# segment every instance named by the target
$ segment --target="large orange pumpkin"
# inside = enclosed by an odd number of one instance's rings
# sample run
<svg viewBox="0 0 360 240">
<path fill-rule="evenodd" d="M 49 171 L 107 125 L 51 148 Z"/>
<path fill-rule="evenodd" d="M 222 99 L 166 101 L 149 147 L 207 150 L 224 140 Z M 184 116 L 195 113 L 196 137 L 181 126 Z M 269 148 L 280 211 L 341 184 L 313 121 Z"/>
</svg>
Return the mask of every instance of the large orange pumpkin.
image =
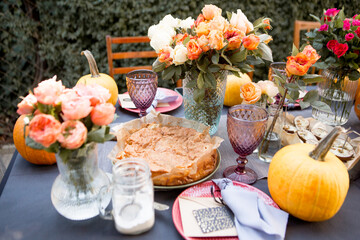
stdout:
<svg viewBox="0 0 360 240">
<path fill-rule="evenodd" d="M 14 144 L 16 148 L 22 157 L 31 163 L 39 165 L 50 165 L 55 163 L 56 161 L 55 155 L 56 154 L 47 152 L 44 150 L 39 150 L 28 147 L 25 143 L 24 132 L 24 119 L 26 115 L 21 115 L 17 120 L 14 127 L 13 132 L 13 136 Z M 26 137 L 28 133 L 28 127 L 26 127 Z"/>
<path fill-rule="evenodd" d="M 341 207 L 346 197 L 349 186 L 349 176 L 345 165 L 332 153 L 328 151 L 338 133 L 331 132 L 315 149 L 314 145 L 302 143 L 286 146 L 277 152 L 270 163 L 268 175 L 268 185 L 270 193 L 275 202 L 284 210 L 296 217 L 306 221 L 323 221 L 329 219 L 335 215 Z M 337 126 L 335 131 L 340 131 Z"/>
</svg>

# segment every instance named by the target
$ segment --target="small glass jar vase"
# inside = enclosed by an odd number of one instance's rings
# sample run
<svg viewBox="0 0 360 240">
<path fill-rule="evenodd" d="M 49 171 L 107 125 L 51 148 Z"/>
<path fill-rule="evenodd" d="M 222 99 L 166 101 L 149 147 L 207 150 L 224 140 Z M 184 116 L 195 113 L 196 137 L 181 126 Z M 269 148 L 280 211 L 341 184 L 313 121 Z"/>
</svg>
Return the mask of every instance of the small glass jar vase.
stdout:
<svg viewBox="0 0 360 240">
<path fill-rule="evenodd" d="M 320 101 L 325 103 L 331 107 L 332 113 L 325 112 L 317 109 L 313 108 L 312 112 L 312 116 L 316 119 L 325 123 L 329 125 L 343 125 L 348 121 L 353 103 L 355 99 L 356 91 L 358 83 L 358 80 L 354 81 L 349 80 L 348 76 L 346 71 L 341 70 L 329 69 L 325 69 L 322 74 L 325 80 L 319 83 L 318 83 L 317 87 L 320 98 Z"/>
<path fill-rule="evenodd" d="M 226 87 L 226 82 L 228 71 L 223 70 L 216 73 L 214 73 L 215 77 L 216 85 L 215 87 L 210 87 L 208 83 L 204 83 L 204 92 L 200 91 L 197 84 L 197 78 L 189 72 L 186 75 L 183 82 L 184 98 L 185 118 L 190 120 L 194 120 L 202 123 L 210 127 L 209 134 L 213 135 L 217 130 L 220 119 L 223 106 L 224 99 Z M 201 94 L 203 93 L 203 98 L 199 103 L 195 99 L 196 95 Z M 195 81 L 195 84 L 189 84 L 189 83 Z"/>
<path fill-rule="evenodd" d="M 57 164 L 60 174 L 55 180 L 52 186 L 51 193 L 51 198 L 53 205 L 58 212 L 65 217 L 72 220 L 83 220 L 91 218 L 98 215 L 99 213 L 97 201 L 98 194 L 101 188 L 110 184 L 110 181 L 106 173 L 99 169 L 98 164 L 98 158 L 97 143 L 89 143 L 84 147 L 74 150 L 64 150 L 56 155 Z M 110 196 L 107 200 L 110 201 Z"/>
</svg>

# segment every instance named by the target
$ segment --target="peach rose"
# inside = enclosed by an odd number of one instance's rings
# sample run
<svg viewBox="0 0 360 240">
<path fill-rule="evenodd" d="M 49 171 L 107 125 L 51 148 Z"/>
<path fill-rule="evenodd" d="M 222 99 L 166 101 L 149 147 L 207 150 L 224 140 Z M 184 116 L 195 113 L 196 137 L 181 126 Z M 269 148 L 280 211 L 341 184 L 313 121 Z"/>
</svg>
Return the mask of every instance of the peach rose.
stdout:
<svg viewBox="0 0 360 240">
<path fill-rule="evenodd" d="M 198 37 L 201 37 L 203 35 L 207 36 L 208 35 L 210 31 L 210 27 L 208 22 L 201 22 L 196 28 L 196 32 Z"/>
<path fill-rule="evenodd" d="M 209 23 L 210 31 L 213 30 L 219 30 L 224 32 L 229 26 L 229 24 L 225 18 L 221 16 L 215 16 Z"/>
<path fill-rule="evenodd" d="M 224 46 L 225 45 L 224 40 L 223 32 L 218 30 L 213 30 L 209 33 L 208 38 L 208 39 L 210 46 L 211 49 L 221 50 Z"/>
<path fill-rule="evenodd" d="M 174 38 L 176 45 L 181 44 L 183 44 L 183 42 L 185 39 L 186 37 L 187 39 L 188 35 L 187 33 L 183 34 L 179 33 L 180 34 L 177 34 Z"/>
<path fill-rule="evenodd" d="M 240 96 L 243 100 L 243 103 L 248 104 L 253 104 L 257 102 L 261 97 L 262 90 L 261 89 L 256 83 L 250 82 L 241 86 L 240 91 Z"/>
<path fill-rule="evenodd" d="M 265 81 L 258 81 L 257 84 L 261 89 L 262 90 L 262 94 L 265 94 L 271 98 L 276 96 L 279 92 L 278 88 L 275 84 L 274 82 L 267 80 Z"/>
<path fill-rule="evenodd" d="M 61 80 L 57 81 L 56 80 L 56 74 L 53 78 L 40 82 L 36 88 L 34 90 L 34 94 L 37 99 L 37 101 L 43 104 L 52 105 L 54 104 L 57 98 L 62 92 L 65 88 L 62 84 Z"/>
<path fill-rule="evenodd" d="M 62 102 L 61 109 L 62 109 L 63 117 L 66 120 L 76 120 L 84 118 L 89 115 L 92 110 L 91 104 L 89 99 L 86 97 L 75 97 L 77 98 L 70 99 Z"/>
<path fill-rule="evenodd" d="M 239 48 L 241 44 L 242 40 L 243 37 L 245 36 L 241 31 L 234 27 L 230 27 L 225 33 L 224 36 L 228 41 L 228 45 L 227 50 L 233 50 Z"/>
<path fill-rule="evenodd" d="M 100 126 L 109 124 L 113 121 L 114 117 L 115 110 L 116 110 L 114 106 L 110 103 L 103 103 L 105 104 L 100 104 L 94 107 L 92 111 L 91 112 L 91 119 L 93 123 Z"/>
<path fill-rule="evenodd" d="M 63 90 L 62 94 L 56 99 L 55 104 L 55 105 L 60 104 L 64 101 L 69 101 L 71 99 L 75 99 L 73 98 L 79 97 L 79 96 L 76 90 L 74 89 L 67 89 Z"/>
<path fill-rule="evenodd" d="M 48 147 L 54 143 L 55 143 L 60 133 L 61 123 L 57 120 L 52 115 L 44 114 L 38 114 L 30 121 L 29 126 L 29 137 L 33 139 L 35 141 L 41 144 L 45 147 Z"/>
<path fill-rule="evenodd" d="M 210 50 L 209 42 L 206 36 L 204 35 L 201 36 L 201 37 L 197 39 L 197 41 L 203 52 L 208 52 L 206 51 Z"/>
<path fill-rule="evenodd" d="M 196 27 L 202 22 L 206 20 L 205 19 L 203 15 L 204 14 L 199 14 L 195 22 L 194 23 Z"/>
<path fill-rule="evenodd" d="M 61 132 L 57 139 L 60 143 L 62 148 L 71 149 L 76 149 L 80 147 L 86 141 L 87 135 L 87 129 L 84 124 L 80 121 L 73 121 L 69 120 L 71 121 L 66 121 L 61 124 Z"/>
<path fill-rule="evenodd" d="M 37 98 L 32 94 L 30 92 L 17 106 L 18 108 L 17 113 L 21 115 L 24 114 L 29 114 L 33 112 L 34 110 L 34 106 L 35 106 L 37 102 Z"/>
<path fill-rule="evenodd" d="M 221 16 L 222 12 L 222 10 L 216 6 L 211 4 L 207 5 L 206 4 L 202 10 L 202 13 L 204 17 L 206 20 L 210 20 L 217 16 Z"/>
<path fill-rule="evenodd" d="M 253 34 L 251 34 L 249 35 L 244 37 L 243 40 L 243 44 L 246 49 L 251 50 L 256 50 L 260 42 L 260 38 L 257 36 Z"/>
<path fill-rule="evenodd" d="M 198 59 L 202 52 L 202 50 L 200 46 L 197 42 L 196 40 L 192 39 L 186 45 L 188 54 L 188 58 L 191 60 L 195 60 Z"/>
<path fill-rule="evenodd" d="M 317 54 L 317 51 L 310 45 L 308 45 L 303 49 L 302 53 L 303 53 L 308 57 L 309 57 L 311 64 L 313 64 L 319 59 L 320 59 L 321 56 Z"/>
<path fill-rule="evenodd" d="M 173 63 L 176 65 L 180 65 L 184 63 L 188 60 L 187 53 L 187 48 L 182 44 L 180 44 L 175 46 L 173 54 Z"/>
<path fill-rule="evenodd" d="M 301 76 L 305 75 L 312 64 L 309 57 L 308 56 L 301 52 L 302 53 L 299 53 L 295 56 L 291 56 L 287 57 L 286 70 L 286 71 L 288 75 L 296 75 Z"/>
<path fill-rule="evenodd" d="M 232 13 L 232 16 L 230 20 L 230 24 L 234 26 L 244 33 L 246 33 L 246 34 L 252 31 L 253 29 L 253 24 L 249 21 L 248 20 L 244 13 L 239 9 L 238 8 L 237 13 Z"/>
<path fill-rule="evenodd" d="M 82 84 L 77 84 L 74 88 L 80 97 L 84 97 L 89 99 L 92 107 L 98 104 L 105 103 L 110 99 L 111 95 L 108 89 L 105 88 L 97 84 L 86 85 Z"/>
<path fill-rule="evenodd" d="M 166 47 L 160 49 L 158 54 L 158 58 L 160 62 L 164 62 L 170 65 L 171 64 L 173 59 L 172 60 L 173 54 L 173 50 L 170 46 L 166 46 Z"/>
</svg>

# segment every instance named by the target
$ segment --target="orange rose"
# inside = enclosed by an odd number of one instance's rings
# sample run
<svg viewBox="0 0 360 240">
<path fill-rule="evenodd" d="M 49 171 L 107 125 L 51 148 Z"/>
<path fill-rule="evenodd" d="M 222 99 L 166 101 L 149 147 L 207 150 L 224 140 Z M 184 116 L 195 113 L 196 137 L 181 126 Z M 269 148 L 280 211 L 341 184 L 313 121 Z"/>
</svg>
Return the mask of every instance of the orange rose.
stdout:
<svg viewBox="0 0 360 240">
<path fill-rule="evenodd" d="M 249 35 L 244 37 L 243 40 L 243 44 L 246 49 L 251 50 L 256 50 L 260 42 L 260 38 L 257 36 L 253 34 L 251 34 Z"/>
<path fill-rule="evenodd" d="M 209 23 L 207 22 L 201 22 L 196 28 L 196 32 L 198 37 L 202 36 L 203 35 L 208 35 L 210 31 Z"/>
<path fill-rule="evenodd" d="M 61 123 L 57 120 L 53 116 L 45 114 L 38 114 L 30 121 L 29 126 L 29 137 L 33 139 L 35 141 L 41 144 L 45 147 L 48 147 L 54 143 L 55 143 L 60 133 Z"/>
<path fill-rule="evenodd" d="M 263 22 L 264 24 L 268 24 L 269 25 L 263 28 L 266 29 L 270 30 L 271 29 L 270 20 L 268 19 L 264 19 Z"/>
<path fill-rule="evenodd" d="M 317 52 L 311 45 L 307 45 L 302 52 L 303 53 L 308 57 L 309 57 L 311 64 L 313 64 L 319 59 L 320 59 L 321 56 L 317 54 Z"/>
<path fill-rule="evenodd" d="M 242 39 L 245 35 L 238 29 L 234 27 L 230 27 L 225 33 L 224 36 L 228 41 L 228 46 L 226 50 L 233 50 L 239 48 L 241 44 L 242 40 Z"/>
<path fill-rule="evenodd" d="M 176 45 L 181 44 L 182 44 L 186 37 L 188 37 L 188 34 L 186 33 L 184 34 L 177 34 L 174 38 L 174 39 L 176 43 Z"/>
<path fill-rule="evenodd" d="M 257 102 L 261 97 L 262 90 L 261 89 L 256 83 L 250 82 L 241 86 L 240 91 L 240 96 L 243 100 L 243 103 L 248 104 L 253 104 Z"/>
<path fill-rule="evenodd" d="M 295 56 L 291 56 L 287 57 L 288 60 L 286 64 L 286 71 L 288 75 L 296 75 L 301 76 L 305 75 L 312 64 L 309 57 L 303 53 L 299 53 Z"/>
<path fill-rule="evenodd" d="M 210 20 L 217 16 L 221 16 L 222 10 L 216 6 L 211 4 L 207 5 L 206 4 L 202 10 L 202 13 L 204 17 L 206 20 Z"/>
<path fill-rule="evenodd" d="M 110 103 L 103 103 L 105 104 L 100 104 L 94 107 L 92 111 L 91 112 L 91 121 L 95 124 L 101 126 L 110 124 L 114 119 L 115 107 Z"/>
<path fill-rule="evenodd" d="M 197 39 L 197 41 L 203 52 L 208 52 L 206 51 L 210 50 L 209 42 L 206 36 L 204 35 L 201 36 L 201 37 Z"/>
<path fill-rule="evenodd" d="M 192 39 L 186 45 L 188 54 L 188 58 L 191 60 L 195 60 L 199 58 L 199 57 L 202 52 L 202 50 L 200 46 L 197 42 L 196 40 Z"/>
<path fill-rule="evenodd" d="M 80 147 L 86 141 L 87 135 L 87 129 L 84 124 L 80 121 L 66 121 L 61 124 L 61 134 L 59 135 L 57 140 L 61 143 L 61 147 L 68 149 L 76 149 Z M 109 104 L 113 104 L 109 103 L 107 104 Z"/>
<path fill-rule="evenodd" d="M 218 30 L 213 30 L 209 33 L 208 38 L 210 46 L 212 49 L 221 50 L 224 46 L 225 45 L 224 40 L 223 32 Z"/>
<path fill-rule="evenodd" d="M 168 46 L 160 49 L 158 54 L 158 58 L 160 62 L 164 62 L 168 64 L 172 64 L 171 63 L 173 59 L 172 60 L 173 53 L 173 49 L 170 47 Z"/>
<path fill-rule="evenodd" d="M 195 26 L 198 26 L 201 22 L 205 21 L 205 19 L 203 15 L 204 14 L 199 14 L 195 22 L 194 21 Z"/>
</svg>

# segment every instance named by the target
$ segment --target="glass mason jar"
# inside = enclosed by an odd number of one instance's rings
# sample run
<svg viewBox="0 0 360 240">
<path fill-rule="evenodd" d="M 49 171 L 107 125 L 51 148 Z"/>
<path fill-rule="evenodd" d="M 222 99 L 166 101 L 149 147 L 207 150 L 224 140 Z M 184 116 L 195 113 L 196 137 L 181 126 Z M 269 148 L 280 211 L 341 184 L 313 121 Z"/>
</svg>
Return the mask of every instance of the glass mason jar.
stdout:
<svg viewBox="0 0 360 240">
<path fill-rule="evenodd" d="M 202 123 L 210 127 L 209 135 L 213 135 L 217 130 L 220 119 L 223 106 L 224 99 L 226 87 L 226 82 L 228 71 L 222 70 L 214 74 L 216 81 L 216 86 L 215 88 L 208 86 L 208 82 L 203 85 L 205 90 L 203 100 L 200 102 L 196 102 L 194 99 L 195 95 L 199 93 L 199 89 L 196 83 L 197 78 L 193 76 L 190 72 L 187 72 L 183 82 L 184 98 L 185 118 L 190 120 L 194 120 Z M 195 81 L 195 84 L 189 84 L 194 87 L 187 87 L 190 82 Z"/>
<path fill-rule="evenodd" d="M 332 113 L 329 113 L 313 108 L 312 112 L 312 116 L 316 119 L 330 125 L 343 125 L 348 121 L 353 103 L 355 99 L 356 91 L 358 83 L 358 80 L 354 81 L 349 80 L 348 76 L 346 71 L 331 69 L 325 69 L 322 74 L 324 78 L 324 81 L 318 83 L 317 88 L 319 94 L 320 100 L 330 106 Z"/>
<path fill-rule="evenodd" d="M 107 174 L 98 168 L 98 158 L 97 143 L 89 143 L 83 148 L 73 150 L 69 150 L 69 153 L 66 158 L 64 152 L 56 155 L 57 165 L 60 173 L 53 183 L 51 191 L 51 200 L 56 210 L 65 217 L 72 220 L 83 220 L 91 218 L 98 215 L 99 213 L 97 202 L 98 193 L 102 187 L 111 184 Z M 108 197 L 108 202 L 111 200 Z"/>
</svg>

